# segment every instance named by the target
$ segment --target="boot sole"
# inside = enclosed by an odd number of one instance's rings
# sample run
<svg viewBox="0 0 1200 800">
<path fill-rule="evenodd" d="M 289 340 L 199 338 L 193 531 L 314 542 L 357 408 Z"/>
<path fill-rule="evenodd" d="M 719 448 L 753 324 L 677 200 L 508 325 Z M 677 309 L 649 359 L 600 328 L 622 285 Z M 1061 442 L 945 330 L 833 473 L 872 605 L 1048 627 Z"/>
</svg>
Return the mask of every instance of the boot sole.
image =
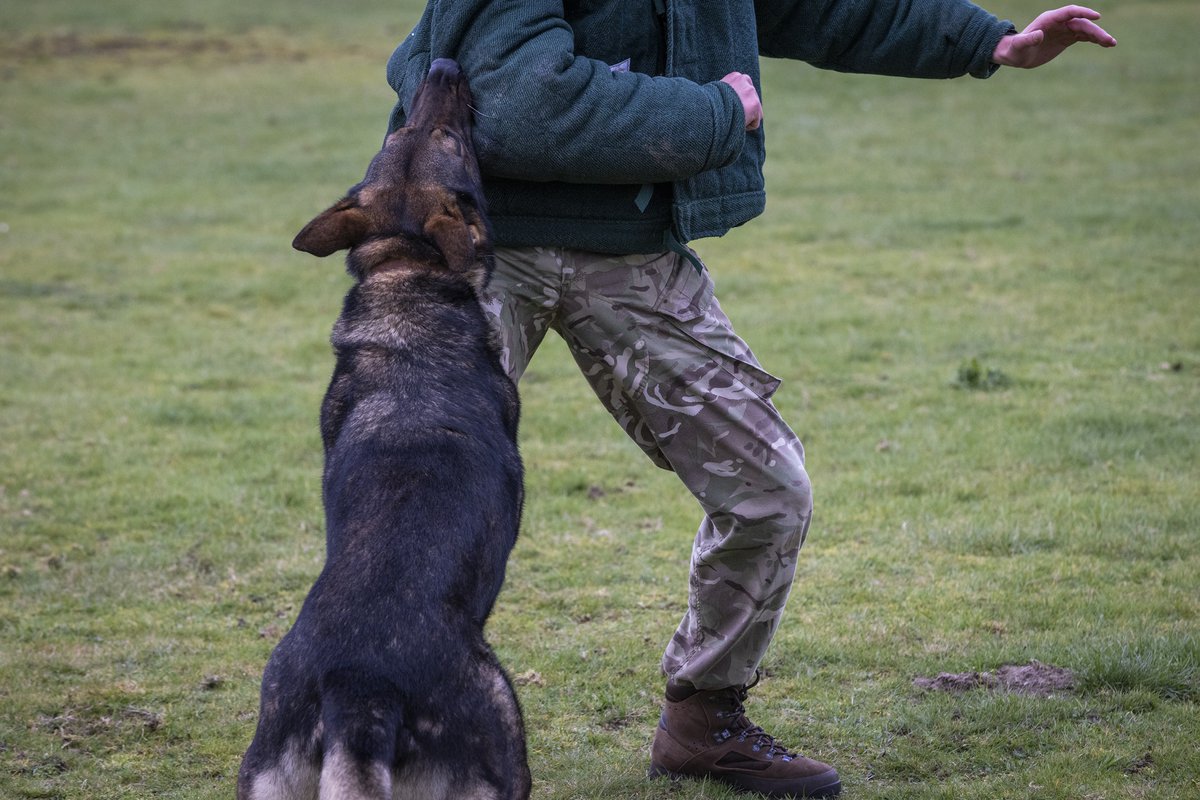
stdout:
<svg viewBox="0 0 1200 800">
<path fill-rule="evenodd" d="M 664 767 L 651 763 L 648 774 L 651 779 L 664 777 L 676 782 L 689 778 L 707 778 L 718 781 L 742 791 L 752 792 L 774 798 L 830 798 L 840 795 L 841 785 L 837 772 L 832 770 L 828 773 L 815 776 L 800 788 L 781 788 L 777 781 L 766 781 L 748 776 L 737 775 L 728 777 L 720 774 L 688 775 L 671 771 Z"/>
</svg>

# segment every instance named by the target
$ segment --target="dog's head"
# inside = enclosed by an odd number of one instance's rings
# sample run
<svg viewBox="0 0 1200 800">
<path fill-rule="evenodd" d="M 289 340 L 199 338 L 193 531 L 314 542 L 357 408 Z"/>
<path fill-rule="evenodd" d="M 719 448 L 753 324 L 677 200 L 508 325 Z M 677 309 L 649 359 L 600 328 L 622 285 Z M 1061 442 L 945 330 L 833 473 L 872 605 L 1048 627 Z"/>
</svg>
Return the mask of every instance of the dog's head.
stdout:
<svg viewBox="0 0 1200 800">
<path fill-rule="evenodd" d="M 348 248 L 347 269 L 360 281 L 384 265 L 439 266 L 462 275 L 479 288 L 486 283 L 491 267 L 491 236 L 484 209 L 480 172 L 472 140 L 472 101 L 466 79 L 454 60 L 434 60 L 429 73 L 416 95 L 405 126 L 391 133 L 369 166 L 363 181 L 351 188 L 347 196 L 309 222 L 292 241 L 295 248 L 322 257 Z"/>
</svg>

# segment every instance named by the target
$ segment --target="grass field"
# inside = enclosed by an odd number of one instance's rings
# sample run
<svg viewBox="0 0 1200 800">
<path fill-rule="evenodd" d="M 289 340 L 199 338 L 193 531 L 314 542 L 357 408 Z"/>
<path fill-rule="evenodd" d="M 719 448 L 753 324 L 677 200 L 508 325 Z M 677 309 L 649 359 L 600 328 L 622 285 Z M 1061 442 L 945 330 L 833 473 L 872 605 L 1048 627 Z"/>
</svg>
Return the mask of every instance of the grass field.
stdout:
<svg viewBox="0 0 1200 800">
<path fill-rule="evenodd" d="M 769 212 L 746 228 L 697 246 L 714 270 L 722 303 L 767 368 L 785 380 L 776 401 L 806 443 L 818 509 L 785 622 L 751 701 L 751 716 L 789 743 L 840 767 L 848 798 L 1200 798 L 1200 110 L 1200 8 L 1191 0 L 1102 3 L 1117 50 L 1079 50 L 1033 74 L 1004 69 L 990 81 L 919 82 L 824 73 L 799 64 L 766 64 Z M 358 178 L 380 141 L 391 102 L 383 62 L 417 17 L 419 3 L 19 1 L 0 6 L 0 628 L 0 798 L 230 798 L 239 758 L 254 729 L 260 671 L 320 567 L 323 549 L 317 410 L 332 364 L 327 335 L 349 281 L 338 264 L 291 252 L 291 235 Z M 698 511 L 670 475 L 652 468 L 604 415 L 558 342 L 547 342 L 522 385 L 528 497 L 523 531 L 488 635 L 521 686 L 537 798 L 732 798 L 715 785 L 650 783 L 643 776 L 661 688 L 657 660 L 684 607 L 687 557 Z M 1074 670 L 1076 688 L 1047 698 L 982 689 L 956 694 L 918 690 L 913 679 L 1034 661 Z M 989 7 L 1024 24 L 1041 6 L 1012 0 Z"/>
</svg>

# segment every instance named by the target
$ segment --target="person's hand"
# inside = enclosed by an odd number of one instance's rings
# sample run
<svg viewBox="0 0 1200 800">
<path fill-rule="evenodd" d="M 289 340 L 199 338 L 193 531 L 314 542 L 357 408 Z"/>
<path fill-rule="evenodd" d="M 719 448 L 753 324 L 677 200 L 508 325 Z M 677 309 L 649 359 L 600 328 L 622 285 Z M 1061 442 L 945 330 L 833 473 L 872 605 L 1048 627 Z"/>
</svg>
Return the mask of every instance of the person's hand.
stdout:
<svg viewBox="0 0 1200 800">
<path fill-rule="evenodd" d="M 1041 14 L 1021 33 L 1002 37 L 992 56 L 993 63 L 1005 66 L 1033 68 L 1040 66 L 1055 58 L 1068 47 L 1078 42 L 1088 42 L 1108 48 L 1116 46 L 1117 40 L 1095 23 L 1102 16 L 1097 12 L 1086 7 L 1071 5 Z"/>
<path fill-rule="evenodd" d="M 731 72 L 720 80 L 730 85 L 736 92 L 740 100 L 744 111 L 745 121 L 745 129 L 749 131 L 759 129 L 763 118 L 763 112 L 760 98 L 749 76 L 738 72 Z"/>
</svg>

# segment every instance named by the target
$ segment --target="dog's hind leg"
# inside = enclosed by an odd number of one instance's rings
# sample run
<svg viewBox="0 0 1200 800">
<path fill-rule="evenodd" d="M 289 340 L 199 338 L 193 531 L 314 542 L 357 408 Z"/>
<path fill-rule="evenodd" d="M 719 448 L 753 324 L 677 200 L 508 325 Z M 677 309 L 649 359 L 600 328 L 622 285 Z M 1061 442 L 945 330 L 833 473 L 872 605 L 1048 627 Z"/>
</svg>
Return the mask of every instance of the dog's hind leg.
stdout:
<svg viewBox="0 0 1200 800">
<path fill-rule="evenodd" d="M 480 642 L 453 682 L 454 692 L 438 698 L 436 708 L 441 712 L 427 718 L 418 717 L 410 721 L 416 741 L 430 743 L 425 758 L 405 759 L 395 776 L 393 800 L 527 800 L 531 789 L 521 712 L 510 682 L 486 644 Z"/>
<path fill-rule="evenodd" d="M 252 768 L 244 766 L 238 778 L 237 795 L 238 800 L 317 800 L 319 775 L 318 765 L 305 756 L 303 744 L 298 738 L 288 744 L 273 763 Z"/>
<path fill-rule="evenodd" d="M 255 735 L 243 758 L 237 781 L 237 800 L 317 800 L 318 784 L 320 772 L 320 726 L 314 698 L 306 698 L 303 691 L 279 691 L 285 682 L 277 679 L 279 675 L 269 667 L 264 686 L 260 717 Z M 293 679 L 285 683 L 290 690 L 302 683 Z"/>
<path fill-rule="evenodd" d="M 488 714 L 493 718 L 486 721 L 486 728 L 491 737 L 483 740 L 487 752 L 479 754 L 480 762 L 488 765 L 489 777 L 496 787 L 498 800 L 527 800 L 531 791 L 531 779 L 527 761 L 523 720 L 517 697 L 509 679 L 486 644 L 486 658 L 477 663 L 481 694 L 481 715 Z"/>
</svg>

